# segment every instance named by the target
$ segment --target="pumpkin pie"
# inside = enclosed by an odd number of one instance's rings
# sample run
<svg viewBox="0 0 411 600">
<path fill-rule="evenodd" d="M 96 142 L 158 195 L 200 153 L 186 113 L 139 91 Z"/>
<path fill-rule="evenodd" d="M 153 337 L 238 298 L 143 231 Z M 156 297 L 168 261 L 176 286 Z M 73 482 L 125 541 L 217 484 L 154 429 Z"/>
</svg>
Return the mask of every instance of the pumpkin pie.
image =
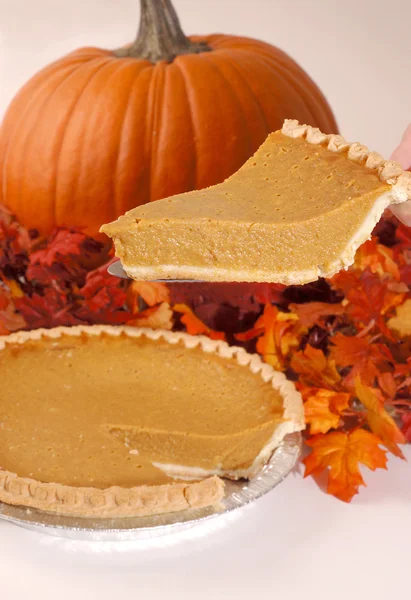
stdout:
<svg viewBox="0 0 411 600">
<path fill-rule="evenodd" d="M 68 515 L 106 517 L 149 515 L 217 504 L 224 495 L 224 478 L 250 478 L 262 467 L 286 434 L 304 428 L 302 400 L 292 383 L 257 356 L 222 342 L 183 333 L 128 327 L 90 326 L 19 332 L 0 339 L 1 398 L 0 404 L 0 501 Z"/>
<path fill-rule="evenodd" d="M 210 281 L 246 281 L 302 284 L 332 275 L 353 263 L 356 249 L 367 239 L 387 206 L 411 199 L 411 173 L 404 172 L 398 163 L 384 160 L 379 154 L 358 143 L 349 143 L 341 135 L 325 135 L 319 129 L 300 124 L 294 120 L 286 120 L 281 131 L 270 134 L 254 156 L 237 172 L 221 184 L 201 190 L 178 195 L 133 209 L 100 229 L 114 240 L 116 253 L 128 275 L 135 279 L 192 279 Z"/>
</svg>

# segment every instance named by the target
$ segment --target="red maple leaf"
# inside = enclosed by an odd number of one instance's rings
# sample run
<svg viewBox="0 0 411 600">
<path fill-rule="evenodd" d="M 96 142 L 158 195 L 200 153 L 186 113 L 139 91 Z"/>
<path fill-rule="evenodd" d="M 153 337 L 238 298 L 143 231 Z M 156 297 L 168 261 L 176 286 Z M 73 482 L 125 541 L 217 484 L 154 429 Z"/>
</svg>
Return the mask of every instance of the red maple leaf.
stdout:
<svg viewBox="0 0 411 600">
<path fill-rule="evenodd" d="M 107 264 L 88 273 L 86 279 L 85 285 L 78 290 L 78 300 L 80 307 L 75 310 L 76 317 L 88 323 L 123 323 L 131 319 L 132 314 L 125 310 L 126 298 L 126 293 L 122 281 L 108 273 Z"/>
<path fill-rule="evenodd" d="M 51 287 L 44 290 L 42 295 L 35 293 L 31 296 L 25 296 L 15 299 L 15 305 L 22 315 L 30 329 L 43 328 L 48 328 L 65 325 L 74 325 L 81 322 L 70 312 L 72 308 L 65 295 L 54 288 Z"/>
<path fill-rule="evenodd" d="M 407 248 L 405 249 L 411 248 L 411 229 L 407 226 L 397 220 L 396 223 L 396 230 L 395 234 L 400 246 Z"/>
<path fill-rule="evenodd" d="M 76 256 L 80 256 L 82 251 L 81 246 L 83 242 L 87 239 L 85 234 L 75 231 L 64 229 L 57 229 L 50 240 L 48 240 L 47 245 L 41 249 L 31 253 L 30 260 L 31 265 L 39 264 L 42 266 L 50 267 L 54 262 L 70 260 L 71 257 Z"/>
</svg>

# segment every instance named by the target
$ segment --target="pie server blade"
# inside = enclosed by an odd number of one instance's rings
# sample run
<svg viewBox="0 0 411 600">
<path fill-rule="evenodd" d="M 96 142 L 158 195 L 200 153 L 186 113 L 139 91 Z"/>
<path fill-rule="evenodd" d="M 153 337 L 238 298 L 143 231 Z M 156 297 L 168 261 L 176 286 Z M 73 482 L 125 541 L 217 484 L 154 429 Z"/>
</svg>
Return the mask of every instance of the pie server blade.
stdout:
<svg viewBox="0 0 411 600">
<path fill-rule="evenodd" d="M 116 261 L 109 266 L 108 269 L 108 273 L 119 278 L 126 279 L 131 279 L 124 270 L 122 265 L 120 261 Z M 162 282 L 167 284 L 172 283 L 201 283 L 201 280 L 187 279 L 157 279 L 151 281 Z"/>
</svg>

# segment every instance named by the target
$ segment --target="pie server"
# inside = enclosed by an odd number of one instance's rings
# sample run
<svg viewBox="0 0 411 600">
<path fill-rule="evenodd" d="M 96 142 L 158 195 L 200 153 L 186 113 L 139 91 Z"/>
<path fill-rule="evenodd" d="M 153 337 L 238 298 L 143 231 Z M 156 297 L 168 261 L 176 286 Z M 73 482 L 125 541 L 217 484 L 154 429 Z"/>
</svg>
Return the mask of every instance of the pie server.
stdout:
<svg viewBox="0 0 411 600">
<path fill-rule="evenodd" d="M 124 270 L 122 265 L 120 261 L 116 261 L 109 266 L 108 269 L 109 274 L 124 279 L 131 279 Z M 167 284 L 172 283 L 200 283 L 203 281 L 191 279 L 158 279 L 152 281 L 162 282 Z"/>
</svg>

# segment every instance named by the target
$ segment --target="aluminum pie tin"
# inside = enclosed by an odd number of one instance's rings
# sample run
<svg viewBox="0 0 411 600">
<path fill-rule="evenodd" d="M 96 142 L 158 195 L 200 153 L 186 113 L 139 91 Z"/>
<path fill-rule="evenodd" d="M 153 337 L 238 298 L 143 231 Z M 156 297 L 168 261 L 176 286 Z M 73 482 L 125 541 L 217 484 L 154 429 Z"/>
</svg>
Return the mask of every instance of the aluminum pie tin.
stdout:
<svg viewBox="0 0 411 600">
<path fill-rule="evenodd" d="M 78 540 L 101 541 L 124 541 L 146 539 L 173 534 L 241 508 L 263 496 L 282 482 L 295 466 L 300 456 L 302 440 L 301 433 L 294 433 L 287 436 L 272 455 L 269 461 L 254 478 L 248 481 L 226 481 L 225 496 L 218 507 L 207 507 L 145 517 L 134 517 L 105 519 L 72 517 L 53 514 L 34 509 L 8 505 L 0 502 L 0 518 L 26 529 L 53 536 Z"/>
</svg>

